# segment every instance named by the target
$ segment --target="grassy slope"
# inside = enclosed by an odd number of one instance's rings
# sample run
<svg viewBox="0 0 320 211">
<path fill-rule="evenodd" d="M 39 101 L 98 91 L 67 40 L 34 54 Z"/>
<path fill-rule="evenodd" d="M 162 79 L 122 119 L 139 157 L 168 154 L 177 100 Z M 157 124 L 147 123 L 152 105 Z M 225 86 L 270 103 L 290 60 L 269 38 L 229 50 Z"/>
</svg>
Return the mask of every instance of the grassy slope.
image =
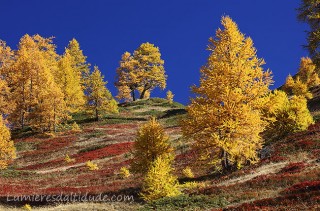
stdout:
<svg viewBox="0 0 320 211">
<path fill-rule="evenodd" d="M 122 105 L 120 114 L 106 117 L 103 121 L 98 123 L 90 121 L 81 114 L 76 117 L 82 128 L 83 132 L 62 132 L 53 137 L 46 138 L 33 136 L 15 139 L 18 152 L 18 157 L 11 167 L 7 170 L 0 172 L 0 197 L 3 203 L 7 196 L 40 194 L 81 193 L 88 192 L 93 195 L 102 193 L 111 194 L 132 194 L 135 198 L 135 203 L 120 203 L 60 205 L 59 210 L 77 210 L 85 208 L 93 210 L 135 210 L 140 207 L 146 210 L 150 209 L 167 210 L 221 209 L 232 210 L 258 210 L 264 208 L 268 210 L 286 210 L 290 209 L 303 210 L 310 210 L 319 208 L 320 190 L 320 171 L 318 159 L 320 152 L 320 123 L 311 127 L 308 131 L 295 134 L 268 147 L 266 151 L 266 157 L 257 164 L 226 175 L 211 175 L 204 166 L 194 161 L 194 155 L 189 150 L 189 144 L 182 139 L 178 121 L 185 116 L 184 107 L 176 102 L 172 105 L 161 99 L 151 99 Z M 140 202 L 137 193 L 140 185 L 139 176 L 132 176 L 123 180 L 118 174 L 121 166 L 129 166 L 132 157 L 131 151 L 136 131 L 151 115 L 157 116 L 165 126 L 165 130 L 176 149 L 177 156 L 175 166 L 177 175 L 182 183 L 186 181 L 195 181 L 202 185 L 187 188 L 183 191 L 189 195 L 170 199 L 165 199 L 146 205 Z M 189 165 L 196 175 L 195 179 L 183 178 L 182 169 Z M 90 159 L 101 168 L 96 171 L 89 171 L 84 164 Z M 65 163 L 64 158 L 66 153 L 76 160 L 71 163 Z M 44 208 L 40 206 L 37 210 L 56 209 L 52 206 Z M 0 206 L 0 210 L 8 210 L 8 207 Z M 20 208 L 23 203 L 15 205 Z"/>
</svg>

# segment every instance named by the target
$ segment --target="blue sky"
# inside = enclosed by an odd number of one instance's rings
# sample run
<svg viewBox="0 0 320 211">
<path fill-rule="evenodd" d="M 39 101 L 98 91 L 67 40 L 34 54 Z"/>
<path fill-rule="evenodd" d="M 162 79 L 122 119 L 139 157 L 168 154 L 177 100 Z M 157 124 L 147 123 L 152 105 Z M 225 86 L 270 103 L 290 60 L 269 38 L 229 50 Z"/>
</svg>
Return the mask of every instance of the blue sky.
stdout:
<svg viewBox="0 0 320 211">
<path fill-rule="evenodd" d="M 122 54 L 126 51 L 133 52 L 142 42 L 151 42 L 160 48 L 168 77 L 167 88 L 173 91 L 176 101 L 187 104 L 191 95 L 190 86 L 199 82 L 199 69 L 205 63 L 209 53 L 205 50 L 208 42 L 208 38 L 215 35 L 216 29 L 220 27 L 220 20 L 222 15 L 229 15 L 237 22 L 241 31 L 252 38 L 258 51 L 258 56 L 264 58 L 267 64 L 263 67 L 273 70 L 275 83 L 274 88 L 283 84 L 287 75 L 297 73 L 300 58 L 309 54 L 302 47 L 305 42 L 307 25 L 296 20 L 296 9 L 301 1 L 269 0 L 164 0 L 159 1 L 141 0 L 96 0 L 92 1 L 60 0 L 51 1 L 35 0 L 22 1 L 14 0 L 0 0 L 1 9 L 0 16 L 1 22 L 0 39 L 5 40 L 14 50 L 23 35 L 27 33 L 31 35 L 36 34 L 46 37 L 54 36 L 58 52 L 62 53 L 70 40 L 75 37 L 79 42 L 84 53 L 91 64 L 99 66 L 108 82 L 108 87 L 115 96 L 118 92 L 114 86 L 115 72 Z M 157 90 L 151 96 L 164 97 L 166 91 Z"/>
</svg>

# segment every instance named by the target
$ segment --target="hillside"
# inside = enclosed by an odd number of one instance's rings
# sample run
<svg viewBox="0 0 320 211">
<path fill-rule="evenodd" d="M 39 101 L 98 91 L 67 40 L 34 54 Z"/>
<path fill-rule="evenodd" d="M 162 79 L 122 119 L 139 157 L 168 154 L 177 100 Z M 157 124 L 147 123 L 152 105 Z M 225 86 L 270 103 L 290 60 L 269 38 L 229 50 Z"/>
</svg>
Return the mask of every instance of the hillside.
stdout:
<svg viewBox="0 0 320 211">
<path fill-rule="evenodd" d="M 307 131 L 295 134 L 268 146 L 261 151 L 261 159 L 259 163 L 225 175 L 213 174 L 194 160 L 194 153 L 189 149 L 190 144 L 183 139 L 178 122 L 186 113 L 184 106 L 178 103 L 169 104 L 166 100 L 155 98 L 120 105 L 120 114 L 105 117 L 101 122 L 95 122 L 84 114 L 75 115 L 74 118 L 82 128 L 82 132 L 73 132 L 63 128 L 54 137 L 34 134 L 29 131 L 20 131 L 13 134 L 18 153 L 17 158 L 9 169 L 0 172 L 0 199 L 2 204 L 0 210 L 20 210 L 24 204 L 29 203 L 37 210 L 135 210 L 139 209 L 148 210 L 152 209 L 161 210 L 210 210 L 214 209 L 235 210 L 313 210 L 320 209 L 320 170 L 319 166 L 320 148 L 320 122 L 312 126 Z M 141 179 L 136 174 L 124 179 L 119 174 L 120 168 L 124 166 L 129 167 L 132 157 L 131 153 L 136 132 L 139 126 L 147 121 L 150 116 L 156 116 L 164 126 L 172 144 L 176 150 L 175 168 L 181 184 L 191 182 L 181 186 L 186 195 L 168 199 L 163 199 L 147 205 L 139 199 L 138 195 Z M 134 200 L 116 202 L 95 203 L 53 204 L 49 201 L 37 202 L 31 202 L 27 200 L 20 202 L 7 202 L 7 197 L 11 198 L 22 195 L 66 195 L 74 194 L 96 196 L 102 193 L 109 196 L 116 195 L 132 195 Z M 186 179 L 182 172 L 186 166 L 190 166 L 195 174 L 195 179 Z M 90 160 L 99 166 L 99 170 L 91 171 L 86 167 L 86 162 Z M 68 163 L 64 160 L 67 154 L 73 161 Z"/>
</svg>

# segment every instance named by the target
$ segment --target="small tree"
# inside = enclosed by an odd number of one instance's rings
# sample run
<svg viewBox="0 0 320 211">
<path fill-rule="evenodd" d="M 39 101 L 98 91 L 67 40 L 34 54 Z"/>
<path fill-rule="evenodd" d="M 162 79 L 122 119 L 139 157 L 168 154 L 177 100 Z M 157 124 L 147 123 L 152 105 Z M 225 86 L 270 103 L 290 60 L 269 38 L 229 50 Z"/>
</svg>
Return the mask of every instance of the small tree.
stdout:
<svg viewBox="0 0 320 211">
<path fill-rule="evenodd" d="M 174 95 L 170 90 L 167 92 L 166 98 L 171 105 L 173 103 L 173 99 Z"/>
<path fill-rule="evenodd" d="M 118 113 L 118 107 L 116 102 L 113 98 L 110 92 L 106 87 L 107 82 L 104 82 L 104 77 L 101 73 L 97 66 L 95 66 L 94 69 L 93 73 L 91 74 L 89 78 L 88 95 L 88 104 L 89 106 L 93 111 L 95 115 L 96 120 L 98 121 L 102 113 L 110 112 L 111 113 Z"/>
<path fill-rule="evenodd" d="M 143 199 L 147 201 L 151 201 L 159 199 L 163 197 L 173 197 L 181 194 L 178 188 L 178 184 L 177 177 L 173 176 L 172 173 L 173 169 L 171 165 L 173 158 L 169 156 L 159 156 L 152 164 L 145 177 L 143 182 L 142 191 L 141 195 Z"/>
<path fill-rule="evenodd" d="M 304 96 L 305 98 L 310 99 L 313 97 L 311 92 L 309 90 L 314 87 L 319 85 L 320 84 L 320 80 L 317 72 L 316 71 L 316 67 L 313 63 L 311 59 L 307 57 L 308 58 L 301 58 L 300 67 L 295 79 L 290 75 L 287 77 L 285 85 L 283 90 L 287 92 L 290 95 Z"/>
<path fill-rule="evenodd" d="M 284 90 L 290 95 L 302 96 L 308 99 L 311 99 L 313 96 L 311 92 L 310 92 L 307 84 L 301 81 L 299 76 L 295 79 L 290 75 L 289 75 L 286 80 L 286 82 L 284 86 Z"/>
<path fill-rule="evenodd" d="M 163 127 L 157 122 L 155 118 L 152 118 L 149 122 L 143 125 L 138 131 L 136 140 L 134 146 L 134 161 L 131 167 L 133 172 L 145 174 L 150 166 L 158 157 L 162 155 L 166 155 L 172 152 L 173 150 L 170 145 L 169 140 L 169 136 L 165 135 Z"/>
<path fill-rule="evenodd" d="M 2 169 L 6 169 L 8 165 L 8 164 L 11 160 L 16 158 L 16 154 L 14 144 L 12 140 L 10 140 L 10 132 L 8 128 L 6 126 L 1 116 L 0 119 L 0 170 Z"/>
<path fill-rule="evenodd" d="M 302 96 L 293 96 L 290 100 L 285 92 L 276 90 L 268 96 L 268 98 L 264 105 L 263 112 L 264 116 L 269 123 L 265 130 L 264 135 L 266 140 L 272 140 L 280 138 L 286 135 L 294 132 L 306 130 L 309 125 L 313 123 L 312 117 L 307 107 L 307 103 L 306 99 Z"/>
</svg>

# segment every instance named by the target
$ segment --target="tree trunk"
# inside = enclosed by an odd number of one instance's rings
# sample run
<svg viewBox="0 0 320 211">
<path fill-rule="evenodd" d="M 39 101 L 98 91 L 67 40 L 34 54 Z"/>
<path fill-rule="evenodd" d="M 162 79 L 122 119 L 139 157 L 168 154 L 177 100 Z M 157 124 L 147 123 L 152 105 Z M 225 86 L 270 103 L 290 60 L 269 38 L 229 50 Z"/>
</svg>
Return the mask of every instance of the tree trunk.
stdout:
<svg viewBox="0 0 320 211">
<path fill-rule="evenodd" d="M 228 155 L 226 151 L 224 150 L 222 150 L 222 155 L 221 164 L 223 168 L 224 172 L 225 171 L 229 170 L 230 166 L 229 167 Z"/>
<path fill-rule="evenodd" d="M 144 99 L 145 91 L 146 93 L 147 89 L 145 87 L 141 93 L 140 98 L 140 99 Z"/>
<path fill-rule="evenodd" d="M 133 101 L 135 101 L 136 100 L 135 95 L 135 90 L 131 90 L 131 93 Z"/>
<path fill-rule="evenodd" d="M 95 110 L 95 115 L 96 121 L 99 121 L 99 115 L 97 107 Z"/>
</svg>

